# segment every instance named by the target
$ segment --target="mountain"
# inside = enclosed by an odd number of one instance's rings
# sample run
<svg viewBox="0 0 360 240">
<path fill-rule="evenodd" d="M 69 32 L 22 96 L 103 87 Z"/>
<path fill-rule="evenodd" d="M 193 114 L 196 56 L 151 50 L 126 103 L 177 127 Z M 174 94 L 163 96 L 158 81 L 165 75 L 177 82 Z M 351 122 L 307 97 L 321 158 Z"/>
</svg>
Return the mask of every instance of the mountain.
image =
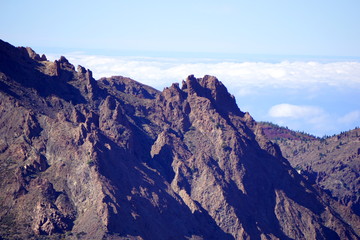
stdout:
<svg viewBox="0 0 360 240">
<path fill-rule="evenodd" d="M 261 123 L 265 135 L 275 143 L 279 145 L 284 156 L 290 161 L 291 165 L 295 168 L 302 174 L 325 190 L 334 198 L 343 204 L 351 207 L 357 215 L 360 215 L 360 146 L 360 129 L 358 128 L 330 137 L 318 138 L 302 133 L 295 132 L 290 130 L 273 124 L 265 123 Z M 283 134 L 285 131 L 287 134 Z"/>
<path fill-rule="evenodd" d="M 286 127 L 282 127 L 276 124 L 269 122 L 258 122 L 258 123 L 262 130 L 264 135 L 269 139 L 273 141 L 282 140 L 296 140 L 305 141 L 314 140 L 318 139 L 318 138 L 310 134 L 305 133 L 303 132 L 295 131 L 291 130 Z"/>
<path fill-rule="evenodd" d="M 360 218 L 348 207 L 340 204 L 296 172 L 282 155 L 279 147 L 266 139 L 259 126 L 248 113 L 241 112 L 234 98 L 216 77 L 208 76 L 197 78 L 191 75 L 180 84 L 174 84 L 161 92 L 125 77 L 113 77 L 94 80 L 91 71 L 80 66 L 76 69 L 64 56 L 53 62 L 47 61 L 45 56 L 39 56 L 31 48 L 15 47 L 0 40 L 0 234 L 3 239 L 350 239 L 360 239 Z"/>
</svg>

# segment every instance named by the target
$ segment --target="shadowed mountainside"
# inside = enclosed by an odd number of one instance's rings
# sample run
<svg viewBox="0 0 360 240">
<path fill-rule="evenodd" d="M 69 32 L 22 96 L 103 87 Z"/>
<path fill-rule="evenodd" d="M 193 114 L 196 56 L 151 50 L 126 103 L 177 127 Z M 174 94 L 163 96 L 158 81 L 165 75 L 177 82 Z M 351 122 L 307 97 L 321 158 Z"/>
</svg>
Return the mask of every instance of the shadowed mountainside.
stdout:
<svg viewBox="0 0 360 240">
<path fill-rule="evenodd" d="M 360 129 L 356 129 L 339 134 L 331 137 L 321 138 L 316 138 L 309 135 L 299 133 L 268 123 L 261 123 L 264 133 L 270 140 L 279 145 L 284 156 L 290 161 L 291 165 L 312 182 L 318 185 L 341 203 L 352 208 L 357 215 L 360 215 L 360 157 Z"/>
</svg>

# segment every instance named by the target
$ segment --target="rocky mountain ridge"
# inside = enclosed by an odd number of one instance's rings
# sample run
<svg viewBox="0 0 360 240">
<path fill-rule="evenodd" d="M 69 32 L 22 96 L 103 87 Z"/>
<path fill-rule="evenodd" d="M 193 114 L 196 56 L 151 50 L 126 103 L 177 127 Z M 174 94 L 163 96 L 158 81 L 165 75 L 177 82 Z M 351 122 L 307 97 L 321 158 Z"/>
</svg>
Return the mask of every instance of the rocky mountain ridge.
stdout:
<svg viewBox="0 0 360 240">
<path fill-rule="evenodd" d="M 219 80 L 211 76 L 200 78 L 189 76 L 181 85 L 175 84 L 161 92 L 130 79 L 122 77 L 103 78 L 96 81 L 90 71 L 80 66 L 76 69 L 64 56 L 54 62 L 47 61 L 45 56 L 40 56 L 29 48 L 16 48 L 0 40 L 0 189 L 0 236 L 4 239 L 62 239 L 295 239 L 358 239 L 360 234 L 359 219 L 348 207 L 341 205 L 297 173 L 282 156 L 279 147 L 266 139 L 258 125 L 249 114 L 241 111 L 237 106 L 234 98 Z"/>
<path fill-rule="evenodd" d="M 305 176 L 325 190 L 338 201 L 343 204 L 351 207 L 357 215 L 360 215 L 360 157 L 360 129 L 358 128 L 329 137 L 319 138 L 312 137 L 303 133 L 300 137 L 299 133 L 271 124 L 265 123 L 261 123 L 265 135 L 275 143 L 279 145 L 284 156 L 288 159 L 292 166 Z M 290 137 L 297 134 L 297 137 Z M 284 136 L 284 132 L 289 133 Z"/>
</svg>

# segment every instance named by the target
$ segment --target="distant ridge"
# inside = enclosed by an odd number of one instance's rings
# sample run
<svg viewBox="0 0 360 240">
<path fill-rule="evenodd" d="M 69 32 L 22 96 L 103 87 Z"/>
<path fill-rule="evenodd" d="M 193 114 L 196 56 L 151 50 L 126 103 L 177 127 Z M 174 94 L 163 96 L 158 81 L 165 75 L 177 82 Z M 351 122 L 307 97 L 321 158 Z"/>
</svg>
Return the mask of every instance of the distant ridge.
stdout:
<svg viewBox="0 0 360 240">
<path fill-rule="evenodd" d="M 304 141 L 309 140 L 315 140 L 319 138 L 314 136 L 315 135 L 308 134 L 304 132 L 296 131 L 291 130 L 286 127 L 282 127 L 276 124 L 269 122 L 259 122 L 259 124 L 263 130 L 265 135 L 270 139 L 273 140 L 287 139 L 292 140 L 300 140 Z"/>
<path fill-rule="evenodd" d="M 268 139 L 279 145 L 284 156 L 290 161 L 291 165 L 310 180 L 332 195 L 338 201 L 343 204 L 351 207 L 357 215 L 360 215 L 360 174 L 360 129 L 356 128 L 330 137 L 316 138 L 310 135 L 293 131 L 286 128 L 277 126 L 276 124 L 266 123 L 259 123 Z"/>
</svg>

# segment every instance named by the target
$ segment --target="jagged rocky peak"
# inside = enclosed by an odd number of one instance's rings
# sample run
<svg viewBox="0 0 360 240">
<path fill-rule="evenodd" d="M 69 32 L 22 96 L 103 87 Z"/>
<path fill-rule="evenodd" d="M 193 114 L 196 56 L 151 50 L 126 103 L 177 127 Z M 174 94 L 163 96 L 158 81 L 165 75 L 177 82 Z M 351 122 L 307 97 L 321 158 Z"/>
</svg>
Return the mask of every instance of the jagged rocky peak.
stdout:
<svg viewBox="0 0 360 240">
<path fill-rule="evenodd" d="M 78 64 L 77 71 L 77 78 L 81 81 L 85 81 L 86 85 L 87 85 L 84 91 L 88 94 L 89 93 L 94 97 L 96 93 L 97 92 L 99 91 L 98 84 L 97 84 L 95 79 L 93 78 L 92 71 L 83 67 L 79 65 Z"/>
<path fill-rule="evenodd" d="M 63 56 L 61 56 L 59 60 L 55 60 L 54 63 L 56 67 L 56 75 L 59 76 L 62 81 L 71 81 L 73 78 L 75 70 L 75 67 Z"/>
<path fill-rule="evenodd" d="M 93 79 L 92 72 L 91 70 L 87 69 L 80 65 L 78 65 L 77 70 L 78 77 L 79 76 L 84 76 L 85 74 L 86 79 Z"/>
<path fill-rule="evenodd" d="M 230 112 L 239 115 L 243 115 L 236 103 L 235 97 L 229 93 L 227 89 L 223 84 L 223 83 L 213 76 L 206 75 L 202 78 L 195 78 L 194 75 L 189 75 L 185 82 L 183 80 L 182 90 L 186 91 L 190 94 L 195 94 L 201 97 L 205 97 L 211 100 L 215 107 L 224 112 Z"/>
<path fill-rule="evenodd" d="M 183 101 L 186 96 L 185 92 L 181 89 L 180 90 L 179 85 L 178 83 L 174 83 L 169 87 L 167 87 L 163 89 L 162 95 L 165 99 L 169 100 L 174 98 L 178 100 L 179 101 Z"/>
<path fill-rule="evenodd" d="M 91 84 L 94 85 L 95 80 L 92 75 L 92 71 L 83 67 L 83 66 L 78 65 L 76 70 L 75 71 L 75 66 L 69 62 L 67 58 L 63 56 L 62 56 L 58 59 L 60 60 L 55 60 L 54 63 L 56 67 L 56 75 L 59 76 L 61 75 L 61 79 L 65 81 L 80 80 L 85 80 L 87 84 Z"/>
<path fill-rule="evenodd" d="M 19 49 L 23 51 L 31 58 L 37 61 L 47 61 L 46 55 L 42 54 L 41 58 L 40 55 L 35 52 L 32 48 L 28 47 L 24 48 L 25 47 L 19 47 Z"/>
</svg>

